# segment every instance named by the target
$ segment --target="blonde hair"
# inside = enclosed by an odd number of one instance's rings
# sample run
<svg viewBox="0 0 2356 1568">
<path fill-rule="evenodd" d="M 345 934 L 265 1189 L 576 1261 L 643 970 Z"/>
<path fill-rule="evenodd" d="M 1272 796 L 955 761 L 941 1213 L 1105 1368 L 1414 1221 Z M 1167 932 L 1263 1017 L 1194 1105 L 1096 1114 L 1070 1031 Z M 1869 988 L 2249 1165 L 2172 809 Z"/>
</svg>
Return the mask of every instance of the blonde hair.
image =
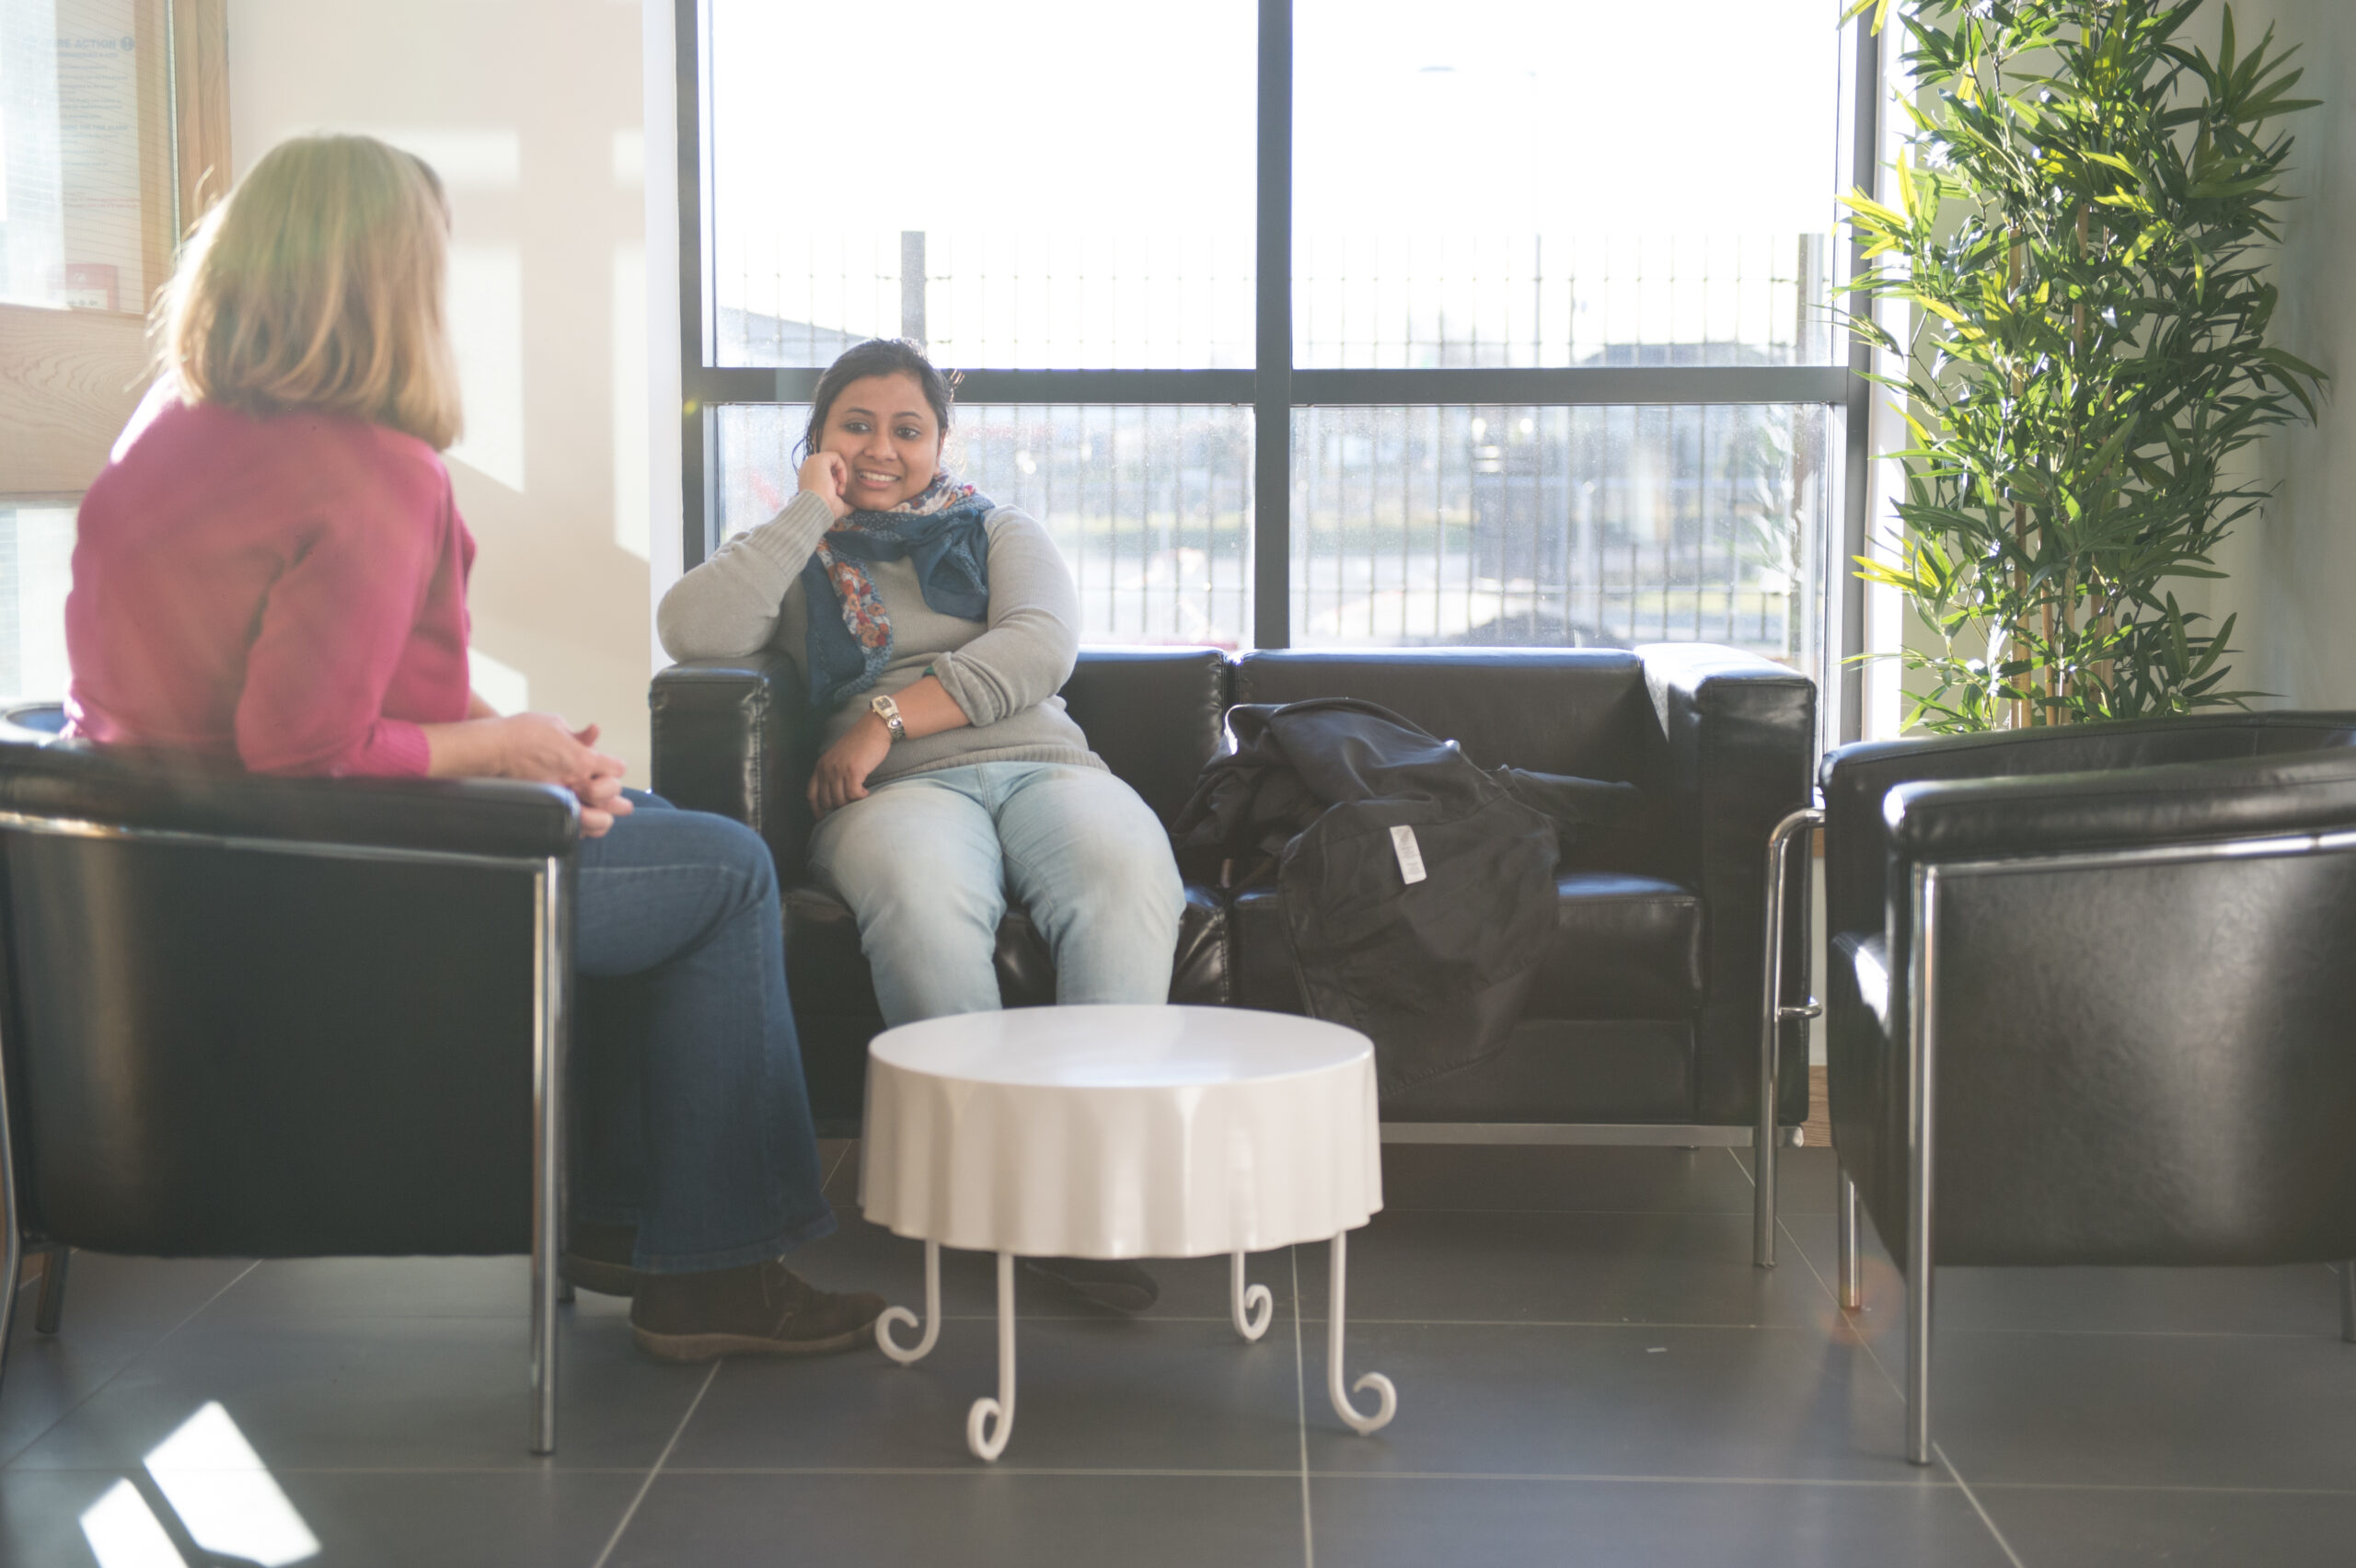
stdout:
<svg viewBox="0 0 2356 1568">
<path fill-rule="evenodd" d="M 201 223 L 156 306 L 157 368 L 191 401 L 211 401 L 264 415 L 300 408 L 352 416 L 391 426 L 443 450 L 457 438 L 462 426 L 460 393 L 443 307 L 447 214 L 439 179 L 423 161 L 365 135 L 322 135 L 288 140 L 271 149 Z"/>
</svg>

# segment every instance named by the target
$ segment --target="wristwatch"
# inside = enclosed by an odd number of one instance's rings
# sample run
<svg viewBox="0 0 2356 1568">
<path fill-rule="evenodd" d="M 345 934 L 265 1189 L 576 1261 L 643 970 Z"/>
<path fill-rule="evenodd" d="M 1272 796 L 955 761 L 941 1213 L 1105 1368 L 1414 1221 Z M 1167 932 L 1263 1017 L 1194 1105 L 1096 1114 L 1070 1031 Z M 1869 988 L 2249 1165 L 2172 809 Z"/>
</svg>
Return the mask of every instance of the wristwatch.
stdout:
<svg viewBox="0 0 2356 1568">
<path fill-rule="evenodd" d="M 907 739 L 905 723 L 895 702 L 891 696 L 879 694 L 870 699 L 869 709 L 884 721 L 892 742 L 896 743 Z"/>
</svg>

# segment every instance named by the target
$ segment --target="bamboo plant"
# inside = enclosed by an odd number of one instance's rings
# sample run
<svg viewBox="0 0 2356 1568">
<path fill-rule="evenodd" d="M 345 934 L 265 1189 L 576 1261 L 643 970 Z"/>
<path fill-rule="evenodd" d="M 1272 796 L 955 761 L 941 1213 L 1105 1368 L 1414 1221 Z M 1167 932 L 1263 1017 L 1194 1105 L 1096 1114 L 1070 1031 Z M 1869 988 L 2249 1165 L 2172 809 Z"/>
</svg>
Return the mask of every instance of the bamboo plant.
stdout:
<svg viewBox="0 0 2356 1568">
<path fill-rule="evenodd" d="M 2290 97 L 2300 76 L 2271 34 L 2242 52 L 2228 6 L 2213 54 L 2185 40 L 2201 0 L 1877 0 L 1877 29 L 1896 10 L 1918 92 L 1889 205 L 1855 192 L 1845 201 L 1865 259 L 1850 323 L 1904 366 L 1885 376 L 1910 427 L 1895 559 L 1858 560 L 1861 575 L 1902 591 L 1938 646 L 1900 655 L 1918 674 L 1910 722 L 1952 732 L 2181 712 L 2258 695 L 2226 687 L 2232 628 L 2179 606 L 2172 582 L 2216 576 L 2214 548 L 2269 493 L 2229 474 L 2226 459 L 2270 428 L 2313 413 L 2324 375 L 2268 340 L 2278 289 L 2264 276 L 2291 142 L 2276 121 L 2316 101 Z M 1877 299 L 1907 305 L 1903 339 L 1875 321 Z"/>
</svg>

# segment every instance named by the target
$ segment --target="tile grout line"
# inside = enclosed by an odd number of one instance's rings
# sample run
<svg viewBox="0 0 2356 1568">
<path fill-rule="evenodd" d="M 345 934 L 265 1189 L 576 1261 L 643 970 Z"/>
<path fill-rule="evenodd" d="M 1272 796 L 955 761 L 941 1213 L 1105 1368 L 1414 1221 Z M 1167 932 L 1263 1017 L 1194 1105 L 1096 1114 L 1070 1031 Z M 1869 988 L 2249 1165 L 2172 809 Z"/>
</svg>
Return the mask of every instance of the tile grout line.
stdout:
<svg viewBox="0 0 2356 1568">
<path fill-rule="evenodd" d="M 1784 1222 L 1779 1208 L 1776 1217 L 1776 1229 L 1789 1244 L 1793 1253 L 1798 1257 L 1831 1304 L 1837 1320 L 1854 1328 L 1850 1314 L 1841 1307 L 1837 1294 Z M 1903 1401 L 1903 1390 L 1878 1355 L 1870 1339 L 1859 1334 L 1855 1342 L 1865 1354 L 1890 1389 Z M 1756 1182 L 1738 1157 L 1734 1161 L 1747 1179 Z"/>
<path fill-rule="evenodd" d="M 1932 1449 L 1942 1467 L 1946 1469 L 1999 1546 L 2013 1568 L 2026 1568 L 1984 1505 L 1945 1453 L 1942 1445 L 1933 1442 Z"/>
<path fill-rule="evenodd" d="M 1933 1443 L 1933 1452 L 2013 1568 L 2026 1568 L 1994 1519 L 1939 1445 Z M 1784 1236 L 1794 1253 L 1799 1257 L 1819 1286 L 1831 1299 L 1836 1315 L 1846 1324 L 1851 1317 L 1840 1305 L 1838 1295 L 1825 1279 L 1796 1238 L 1784 1223 L 1779 1211 L 1775 1228 Z M 1902 1409 L 1905 1396 L 1866 1336 L 1856 1335 L 1856 1341 L 1900 1400 Z"/>
<path fill-rule="evenodd" d="M 1292 1278 L 1292 1294 L 1296 1361 L 1297 1428 L 1299 1445 L 1299 1467 L 1305 1568 L 1314 1568 L 1313 1529 L 1309 1458 L 1306 1437 L 1305 1362 L 1303 1349 L 1298 1244 L 1288 1249 Z"/>
<path fill-rule="evenodd" d="M 186 1326 L 258 1268 L 260 1260 L 253 1260 L 223 1286 L 161 1334 L 130 1356 L 115 1371 L 67 1408 L 32 1437 L 0 1461 L 0 1469 L 8 1469 L 78 1411 L 111 1386 L 126 1371 Z M 5 1354 L 6 1346 L 0 1346 L 0 1354 Z"/>
<path fill-rule="evenodd" d="M 613 1533 L 591 1568 L 604 1568 L 619 1543 L 654 1482 L 661 1472 L 724 1363 L 724 1358 L 715 1358 L 710 1369 L 638 1491 L 618 1522 Z"/>
<path fill-rule="evenodd" d="M 821 1197 L 848 1160 L 851 1149 L 857 1146 L 857 1140 L 849 1140 L 823 1175 L 820 1186 Z"/>
</svg>

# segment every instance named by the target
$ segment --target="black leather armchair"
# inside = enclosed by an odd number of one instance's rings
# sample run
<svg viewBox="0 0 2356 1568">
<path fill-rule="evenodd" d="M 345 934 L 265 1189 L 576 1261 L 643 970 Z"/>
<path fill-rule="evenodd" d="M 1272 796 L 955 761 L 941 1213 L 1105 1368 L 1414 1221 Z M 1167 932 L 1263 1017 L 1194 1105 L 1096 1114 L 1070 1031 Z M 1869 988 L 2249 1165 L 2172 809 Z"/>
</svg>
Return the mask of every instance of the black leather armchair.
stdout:
<svg viewBox="0 0 2356 1568">
<path fill-rule="evenodd" d="M 1855 1221 L 1860 1200 L 1907 1279 L 1909 1458 L 1927 1464 L 1933 1283 L 1936 1264 L 2235 1264 L 2335 1261 L 2356 1256 L 2356 1056 L 2349 1042 L 2356 983 L 2356 713 L 2272 713 L 2179 719 L 1843 747 L 1824 761 L 1830 951 L 1830 1098 L 1841 1177 L 1839 1289 L 1843 1307 L 1858 1306 Z M 2356 1338 L 2356 1295 L 2343 1295 L 2345 1332 Z"/>
<path fill-rule="evenodd" d="M 1658 645 L 1639 650 L 1263 651 L 1230 660 L 1213 649 L 1085 650 L 1063 696 L 1097 753 L 1169 823 L 1221 745 L 1226 706 L 1339 695 L 1370 699 L 1461 745 L 1479 762 L 1639 783 L 1655 802 L 1647 822 L 1603 851 L 1561 868 L 1558 945 L 1507 1051 L 1477 1066 L 1419 1085 L 1382 1105 L 1387 1140 L 1430 1142 L 1752 1144 L 1761 1097 L 1765 849 L 1773 824 L 1807 800 L 1815 691 L 1805 676 L 1736 651 L 1705 645 Z M 850 1131 L 860 1113 L 866 1043 L 882 1028 L 854 924 L 841 905 L 803 884 L 811 722 L 790 660 L 775 652 L 746 660 L 684 663 L 659 673 L 652 687 L 654 788 L 677 805 L 730 814 L 764 833 L 786 886 L 788 970 L 815 1112 L 824 1126 Z M 1204 880 L 1192 885 L 1170 999 L 1299 1012 L 1303 1005 L 1274 894 L 1261 889 L 1231 894 Z M 998 945 L 1001 993 L 1011 1006 L 1052 1001 L 1053 974 L 1026 919 L 1011 913 Z M 1804 1029 L 1786 1027 L 1777 1043 L 1775 1115 L 1787 1137 L 1807 1115 Z M 1796 986 L 1801 928 L 1794 928 L 1787 972 Z"/>
<path fill-rule="evenodd" d="M 553 1451 L 562 1080 L 572 999 L 571 890 L 579 812 L 566 790 L 516 783 L 288 780 L 202 771 L 156 759 L 49 744 L 17 730 L 0 755 L 0 1212 L 6 1228 L 0 1280 L 14 1281 L 26 1245 L 52 1248 L 40 1326 L 54 1330 L 64 1247 L 167 1257 L 531 1253 L 531 1451 Z M 17 1297 L 0 1293 L 0 1346 Z"/>
</svg>

